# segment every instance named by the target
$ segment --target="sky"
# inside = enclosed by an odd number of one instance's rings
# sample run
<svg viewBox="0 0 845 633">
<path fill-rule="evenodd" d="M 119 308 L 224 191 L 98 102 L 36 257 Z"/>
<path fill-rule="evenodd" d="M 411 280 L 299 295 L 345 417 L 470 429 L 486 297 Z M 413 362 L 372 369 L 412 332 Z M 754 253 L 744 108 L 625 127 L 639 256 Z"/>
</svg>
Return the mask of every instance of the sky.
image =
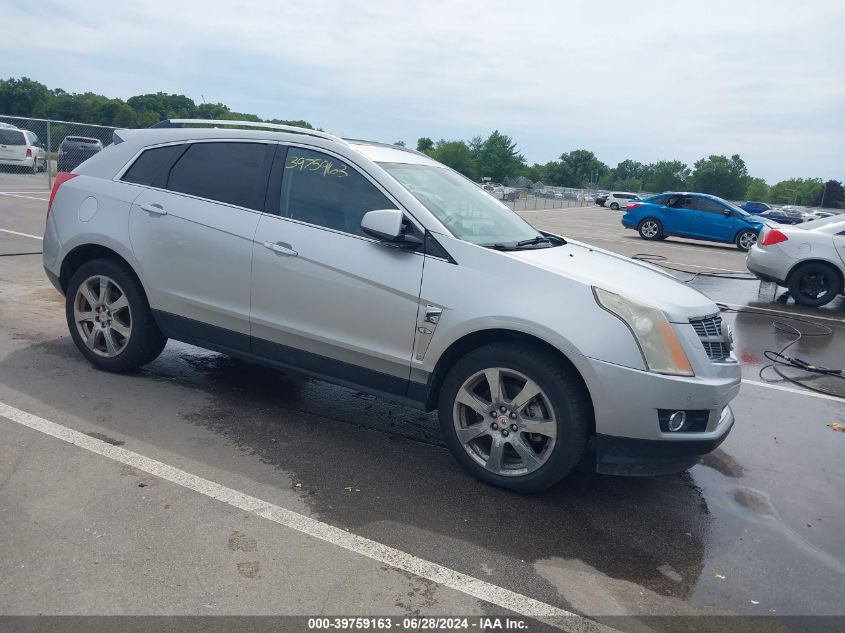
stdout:
<svg viewBox="0 0 845 633">
<path fill-rule="evenodd" d="M 741 154 L 752 174 L 772 182 L 791 177 L 845 178 L 845 0 L 752 0 L 660 1 L 640 0 L 479 1 L 336 0 L 243 2 L 61 1 L 16 2 L 1 0 L 4 30 L 0 77 L 27 77 L 73 92 L 90 91 L 120 98 L 156 91 L 178 93 L 267 118 L 303 119 L 338 135 L 414 145 L 419 137 L 466 139 L 497 129 L 513 138 L 529 163 L 550 161 L 573 149 L 588 148 L 611 167 L 626 157 L 645 162 L 676 158 L 691 163 L 710 154 Z"/>
</svg>

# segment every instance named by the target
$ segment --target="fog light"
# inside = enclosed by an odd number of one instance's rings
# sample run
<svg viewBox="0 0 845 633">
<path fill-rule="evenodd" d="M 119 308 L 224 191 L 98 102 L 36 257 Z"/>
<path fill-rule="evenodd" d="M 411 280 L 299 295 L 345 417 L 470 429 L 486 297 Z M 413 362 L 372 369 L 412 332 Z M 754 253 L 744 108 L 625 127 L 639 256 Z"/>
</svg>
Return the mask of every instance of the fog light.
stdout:
<svg viewBox="0 0 845 633">
<path fill-rule="evenodd" d="M 670 431 L 675 432 L 680 431 L 683 427 L 686 421 L 686 411 L 677 411 L 669 417 L 668 423 L 668 427 Z"/>
</svg>

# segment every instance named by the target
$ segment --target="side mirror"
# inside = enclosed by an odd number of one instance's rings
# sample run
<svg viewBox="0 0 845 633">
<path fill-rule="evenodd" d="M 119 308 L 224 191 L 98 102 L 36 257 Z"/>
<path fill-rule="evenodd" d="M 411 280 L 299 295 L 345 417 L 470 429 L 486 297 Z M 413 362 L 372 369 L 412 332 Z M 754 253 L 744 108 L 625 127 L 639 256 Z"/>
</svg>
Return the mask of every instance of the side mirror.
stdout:
<svg viewBox="0 0 845 633">
<path fill-rule="evenodd" d="M 402 230 L 403 214 L 401 210 L 395 209 L 386 209 L 384 210 L 376 210 L 367 212 L 363 217 L 361 223 L 361 228 L 364 233 L 379 240 L 394 242 L 403 241 L 404 236 Z"/>
</svg>

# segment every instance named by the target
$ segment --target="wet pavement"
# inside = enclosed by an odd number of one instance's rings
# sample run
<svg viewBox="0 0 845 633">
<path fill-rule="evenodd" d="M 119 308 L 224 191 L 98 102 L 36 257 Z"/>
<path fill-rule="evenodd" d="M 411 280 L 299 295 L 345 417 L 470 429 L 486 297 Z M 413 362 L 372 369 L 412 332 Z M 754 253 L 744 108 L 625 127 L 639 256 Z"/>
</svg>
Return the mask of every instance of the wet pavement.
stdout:
<svg viewBox="0 0 845 633">
<path fill-rule="evenodd" d="M 527 496 L 492 488 L 463 473 L 442 445 L 436 417 L 345 388 L 263 368 L 172 341 L 159 359 L 142 370 L 121 376 L 95 372 L 78 354 L 66 333 L 60 297 L 43 277 L 38 256 L 0 257 L 0 400 L 81 431 L 113 439 L 134 450 L 390 546 L 553 605 L 596 618 L 618 615 L 845 615 L 842 598 L 845 581 L 845 436 L 827 425 L 845 422 L 845 401 L 746 383 L 733 405 L 738 423 L 724 444 L 687 473 L 657 478 L 622 478 L 578 472 L 545 493 Z M 690 283 L 721 303 L 775 312 L 724 314 L 734 330 L 745 379 L 759 383 L 764 349 L 780 350 L 794 336 L 776 330 L 773 321 L 788 322 L 805 333 L 788 353 L 832 367 L 845 365 L 845 299 L 813 313 L 776 300 L 774 288 L 754 282 L 698 277 Z M 741 271 L 742 255 L 723 248 L 701 250 L 687 243 L 635 244 L 604 217 L 577 215 L 566 234 L 587 241 L 591 232 L 606 240 L 597 246 L 623 252 L 638 248 L 666 255 L 700 273 L 706 267 Z M 480 609 L 422 584 L 410 588 L 411 597 L 394 602 L 398 612 L 441 613 L 443 609 Z M 14 584 L 0 584 L 5 612 L 17 612 L 24 599 L 49 591 L 47 583 L 8 565 L 4 573 Z M 0 542 L 6 555 L 15 548 L 16 560 L 38 555 L 23 531 L 28 522 L 0 520 Z M 335 555 L 328 551 L 295 568 L 308 591 L 333 577 Z M 0 467 L 0 509 L 29 516 L 28 500 L 15 495 L 19 482 Z M 181 513 L 177 526 L 216 521 L 216 510 L 179 499 L 170 510 Z M 268 612 L 268 605 L 256 600 L 223 604 L 217 613 Z M 52 478 L 74 448 L 56 448 L 43 477 Z M 187 597 L 178 609 L 161 597 L 158 612 L 205 612 Z M 128 601 L 143 581 L 123 584 L 110 580 L 112 593 Z M 203 553 L 211 536 L 198 530 L 181 546 Z M 262 580 L 238 575 L 240 596 L 257 591 Z M 843 383 L 828 377 L 807 383 L 834 393 Z M 35 218 L 19 211 L 22 219 L 9 229 L 34 231 Z M 0 252 L 14 252 L 19 238 L 0 235 Z M 297 612 L 291 596 L 277 600 L 275 612 Z M 371 583 L 405 583 L 367 569 Z M 137 508 L 118 519 L 145 523 L 149 518 Z M 263 538 L 283 547 L 288 534 L 262 532 Z M 337 592 L 353 591 L 354 575 L 336 583 Z M 228 516 L 225 530 L 250 531 Z M 117 537 L 114 548 L 130 551 L 134 543 Z M 96 514 L 119 498 L 99 499 Z M 103 465 L 103 481 L 112 481 L 113 472 Z M 373 597 L 373 608 L 385 609 L 385 601 Z M 0 437 L 17 439 L 3 424 Z M 39 538 L 66 538 L 40 531 Z M 165 530 L 165 524 L 154 523 L 148 530 Z M 219 594 L 236 590 L 220 583 Z M 801 390 L 799 386 L 781 381 L 777 385 Z M 50 550 L 61 563 L 61 547 Z M 559 225 L 567 214 L 548 220 Z M 787 320 L 791 314 L 809 322 Z"/>
</svg>

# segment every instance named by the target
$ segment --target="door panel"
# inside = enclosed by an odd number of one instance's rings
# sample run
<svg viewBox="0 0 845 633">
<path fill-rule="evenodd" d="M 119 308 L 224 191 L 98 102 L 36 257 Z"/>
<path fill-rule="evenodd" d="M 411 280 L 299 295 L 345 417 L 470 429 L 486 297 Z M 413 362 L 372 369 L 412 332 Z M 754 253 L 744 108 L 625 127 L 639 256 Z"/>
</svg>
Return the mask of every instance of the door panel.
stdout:
<svg viewBox="0 0 845 633">
<path fill-rule="evenodd" d="M 663 207 L 664 211 L 664 230 L 669 233 L 680 235 L 690 235 L 693 230 L 693 225 L 694 211 L 690 208 L 692 203 L 690 196 L 675 196 L 668 201 L 668 204 Z"/>
<path fill-rule="evenodd" d="M 265 214 L 260 219 L 253 246 L 253 260 L 251 321 L 254 353 L 322 374 L 388 391 L 404 390 L 409 374 L 424 256 L 364 238 Z M 345 364 L 361 367 L 357 375 Z"/>
<path fill-rule="evenodd" d="M 252 254 L 252 240 L 258 223 L 259 213 L 231 206 L 160 190 L 144 189 L 131 207 L 130 222 L 130 237 L 133 250 L 140 264 L 143 281 L 153 308 L 243 334 L 249 335 L 250 269 Z"/>
<path fill-rule="evenodd" d="M 694 232 L 699 235 L 708 239 L 725 242 L 732 242 L 736 230 L 735 226 L 736 220 L 733 216 L 726 216 L 724 212 L 728 209 L 714 200 L 707 198 L 694 198 L 695 215 L 694 226 Z"/>
</svg>

